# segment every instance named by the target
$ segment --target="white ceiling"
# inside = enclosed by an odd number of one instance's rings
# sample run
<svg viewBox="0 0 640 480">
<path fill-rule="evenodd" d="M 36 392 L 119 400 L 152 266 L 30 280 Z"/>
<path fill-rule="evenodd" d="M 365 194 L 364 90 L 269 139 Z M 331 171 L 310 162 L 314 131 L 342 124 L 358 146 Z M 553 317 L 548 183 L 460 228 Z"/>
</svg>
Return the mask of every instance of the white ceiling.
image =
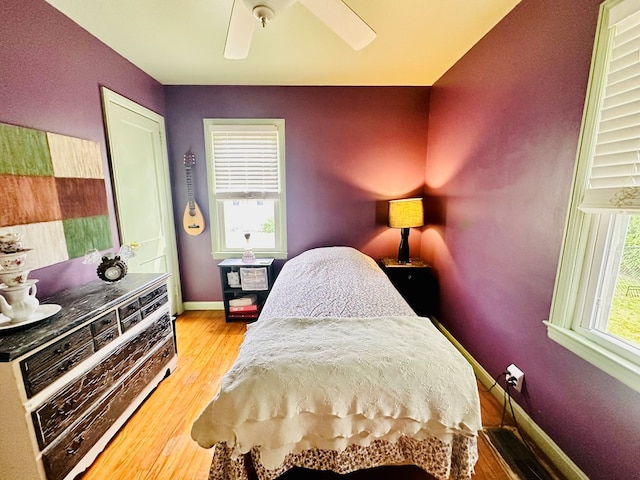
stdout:
<svg viewBox="0 0 640 480">
<path fill-rule="evenodd" d="M 378 34 L 373 42 L 360 51 L 354 51 L 307 9 L 296 3 L 281 12 L 264 28 L 255 28 L 248 59 L 231 61 L 222 57 L 233 0 L 45 0 L 161 83 L 168 85 L 432 85 L 438 79 L 521 0 L 343 0 Z"/>
</svg>

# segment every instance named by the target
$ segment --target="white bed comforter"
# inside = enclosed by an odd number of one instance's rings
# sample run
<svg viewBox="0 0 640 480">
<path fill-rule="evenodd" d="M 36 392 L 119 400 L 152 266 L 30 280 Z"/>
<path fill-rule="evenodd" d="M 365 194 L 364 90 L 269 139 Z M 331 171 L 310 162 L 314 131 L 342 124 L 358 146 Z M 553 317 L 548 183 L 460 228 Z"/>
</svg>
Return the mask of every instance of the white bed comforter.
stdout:
<svg viewBox="0 0 640 480">
<path fill-rule="evenodd" d="M 250 451 L 252 447 L 260 446 L 262 463 L 267 469 L 279 465 L 288 453 L 298 453 L 310 448 L 342 450 L 350 444 L 367 446 L 376 438 L 393 442 L 404 435 L 419 439 L 435 436 L 448 444 L 454 434 L 474 436 L 481 427 L 479 400 L 471 366 L 427 319 L 413 316 L 387 317 L 370 318 L 267 318 L 250 325 L 236 362 L 223 380 L 220 393 L 203 412 L 192 428 L 192 437 L 205 449 L 225 441 L 235 458 Z"/>
<path fill-rule="evenodd" d="M 308 250 L 286 262 L 277 278 L 261 312 L 259 319 L 293 317 L 369 317 L 392 316 L 415 316 L 416 314 L 393 286 L 386 275 L 372 258 L 350 247 L 327 247 Z"/>
</svg>

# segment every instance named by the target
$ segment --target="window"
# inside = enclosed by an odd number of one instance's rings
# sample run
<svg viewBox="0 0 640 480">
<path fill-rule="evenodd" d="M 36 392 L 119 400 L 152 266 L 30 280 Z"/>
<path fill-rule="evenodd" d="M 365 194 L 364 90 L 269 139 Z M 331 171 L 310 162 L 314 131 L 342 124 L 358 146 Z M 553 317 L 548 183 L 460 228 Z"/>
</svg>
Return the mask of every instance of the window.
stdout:
<svg viewBox="0 0 640 480">
<path fill-rule="evenodd" d="M 213 253 L 214 258 L 238 257 L 248 245 L 259 257 L 287 258 L 286 237 L 285 190 L 284 120 L 280 119 L 205 119 L 204 124 L 208 174 L 209 178 Z"/>
<path fill-rule="evenodd" d="M 607 0 L 602 4 L 576 166 L 572 195 L 549 320 L 547 324 L 549 337 L 636 390 L 640 391 L 640 0 Z"/>
</svg>

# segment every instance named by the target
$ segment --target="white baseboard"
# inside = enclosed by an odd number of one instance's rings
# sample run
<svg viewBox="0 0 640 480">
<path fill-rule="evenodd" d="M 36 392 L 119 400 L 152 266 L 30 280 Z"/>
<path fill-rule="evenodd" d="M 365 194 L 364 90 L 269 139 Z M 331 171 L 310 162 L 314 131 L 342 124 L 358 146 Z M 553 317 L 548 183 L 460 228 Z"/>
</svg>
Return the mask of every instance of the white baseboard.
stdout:
<svg viewBox="0 0 640 480">
<path fill-rule="evenodd" d="M 512 403 L 518 424 L 523 431 L 529 437 L 568 480 L 589 480 L 589 477 L 583 473 L 580 469 L 558 446 L 528 415 L 525 410 L 521 407 L 512 398 Z M 435 325 L 472 365 L 477 378 L 487 389 L 491 387 L 495 380 L 471 355 L 437 320 L 433 319 Z M 506 391 L 498 384 L 491 390 L 495 398 L 502 402 Z"/>
<path fill-rule="evenodd" d="M 224 310 L 224 305 L 222 301 L 214 301 L 210 302 L 184 302 L 184 310 Z"/>
</svg>

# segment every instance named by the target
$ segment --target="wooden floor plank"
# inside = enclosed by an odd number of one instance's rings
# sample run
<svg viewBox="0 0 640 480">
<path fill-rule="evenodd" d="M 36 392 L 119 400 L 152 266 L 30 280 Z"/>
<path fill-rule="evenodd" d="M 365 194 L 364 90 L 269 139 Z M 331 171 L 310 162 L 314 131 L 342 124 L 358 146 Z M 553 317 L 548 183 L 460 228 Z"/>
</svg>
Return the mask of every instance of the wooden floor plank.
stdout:
<svg viewBox="0 0 640 480">
<path fill-rule="evenodd" d="M 218 391 L 222 377 L 234 361 L 246 330 L 246 325 L 241 322 L 225 323 L 222 311 L 190 311 L 177 318 L 178 368 L 164 380 L 136 412 L 82 477 L 83 480 L 206 480 L 213 452 L 199 447 L 189 436 L 192 423 Z M 479 437 L 479 460 L 476 466 L 474 480 L 507 480 L 511 478 L 484 439 Z M 503 406 L 479 384 L 483 422 L 484 426 L 496 426 L 500 424 Z M 429 478 L 420 471 L 411 470 L 411 478 Z"/>
</svg>

